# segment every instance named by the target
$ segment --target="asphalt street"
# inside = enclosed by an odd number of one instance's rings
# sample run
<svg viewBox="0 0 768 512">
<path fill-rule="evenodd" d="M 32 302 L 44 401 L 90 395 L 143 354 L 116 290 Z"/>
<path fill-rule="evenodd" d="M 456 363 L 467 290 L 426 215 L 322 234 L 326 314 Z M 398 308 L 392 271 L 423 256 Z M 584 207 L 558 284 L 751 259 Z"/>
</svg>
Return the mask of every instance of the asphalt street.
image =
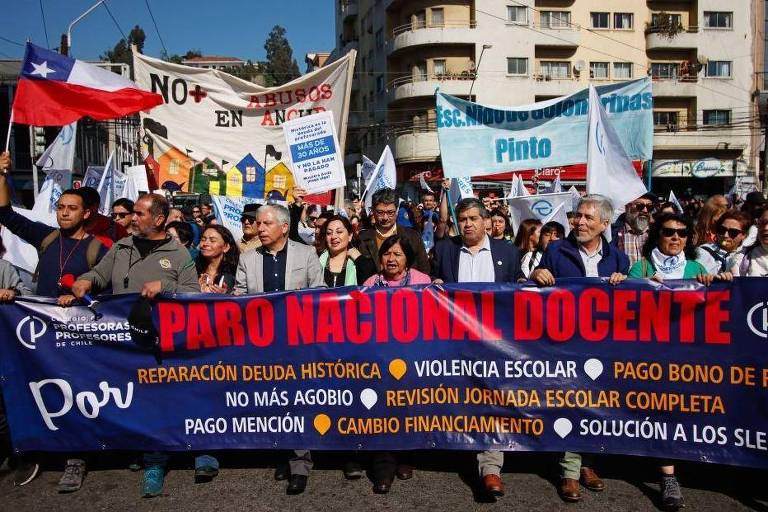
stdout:
<svg viewBox="0 0 768 512">
<path fill-rule="evenodd" d="M 0 470 L 0 511 L 84 510 L 221 511 L 389 511 L 398 510 L 431 511 L 453 510 L 490 512 L 500 510 L 543 511 L 657 511 L 658 486 L 654 461 L 628 457 L 600 457 L 597 469 L 607 484 L 607 491 L 598 494 L 583 490 L 584 499 L 578 504 L 565 504 L 557 497 L 554 459 L 552 455 L 507 454 L 503 477 L 507 491 L 506 496 L 493 503 L 477 490 L 478 481 L 474 473 L 474 454 L 469 452 L 421 453 L 417 459 L 417 470 L 412 481 L 396 481 L 389 495 L 373 495 L 370 480 L 345 481 L 340 468 L 342 458 L 329 452 L 318 457 L 305 494 L 287 497 L 284 483 L 273 480 L 274 455 L 260 452 L 248 453 L 221 453 L 222 471 L 214 481 L 204 484 L 194 484 L 191 456 L 176 456 L 167 477 L 163 496 L 151 499 L 140 499 L 141 473 L 127 471 L 128 458 L 108 454 L 89 457 L 89 470 L 82 490 L 73 494 L 59 495 L 56 488 L 62 465 L 48 458 L 41 475 L 27 486 L 13 487 L 11 473 Z M 685 463 L 676 468 L 686 500 L 686 511 L 696 510 L 735 511 L 749 510 L 768 511 L 768 491 L 766 472 L 725 466 Z"/>
</svg>

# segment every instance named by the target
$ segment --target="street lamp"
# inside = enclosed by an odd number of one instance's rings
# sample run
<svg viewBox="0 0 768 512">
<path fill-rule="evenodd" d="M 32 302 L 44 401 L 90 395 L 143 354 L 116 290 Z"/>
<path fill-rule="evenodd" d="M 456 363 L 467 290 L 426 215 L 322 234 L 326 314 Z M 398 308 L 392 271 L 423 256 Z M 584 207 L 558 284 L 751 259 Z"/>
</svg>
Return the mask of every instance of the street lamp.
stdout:
<svg viewBox="0 0 768 512">
<path fill-rule="evenodd" d="M 71 40 L 72 42 L 71 32 L 74 25 L 80 21 L 94 10 L 105 1 L 103 0 L 99 0 L 92 6 L 84 12 L 69 24 L 66 35 L 66 41 L 63 37 L 62 44 L 61 53 L 64 55 L 68 55 L 71 47 Z"/>
<path fill-rule="evenodd" d="M 493 48 L 491 44 L 483 44 L 481 52 L 478 61 L 477 65 L 475 68 L 475 72 L 471 84 L 469 92 L 469 99 L 471 102 L 472 96 L 472 92 L 474 84 L 478 74 L 483 55 L 485 50 Z"/>
</svg>

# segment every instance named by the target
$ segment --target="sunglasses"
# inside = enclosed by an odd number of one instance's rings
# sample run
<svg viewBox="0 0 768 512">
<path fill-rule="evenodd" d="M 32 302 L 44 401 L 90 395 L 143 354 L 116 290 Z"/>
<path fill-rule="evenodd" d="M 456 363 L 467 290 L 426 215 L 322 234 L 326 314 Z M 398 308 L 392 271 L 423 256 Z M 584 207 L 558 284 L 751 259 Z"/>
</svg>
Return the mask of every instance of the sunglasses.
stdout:
<svg viewBox="0 0 768 512">
<path fill-rule="evenodd" d="M 118 213 L 113 213 L 111 214 L 111 218 L 114 220 L 118 219 L 122 219 L 130 215 L 131 215 L 131 213 L 125 212 L 120 212 Z"/>
<path fill-rule="evenodd" d="M 740 229 L 734 228 L 727 228 L 724 226 L 720 226 L 717 230 L 717 234 L 723 236 L 727 233 L 730 238 L 735 238 L 744 232 Z"/>
<path fill-rule="evenodd" d="M 654 210 L 654 206 L 650 204 L 641 203 L 637 203 L 633 205 L 634 209 L 638 211 L 646 211 L 650 212 Z"/>
<path fill-rule="evenodd" d="M 674 236 L 676 234 L 681 238 L 687 238 L 689 235 L 689 230 L 686 228 L 677 229 L 671 228 L 661 228 L 661 232 L 662 236 L 669 238 Z"/>
<path fill-rule="evenodd" d="M 310 216 L 309 219 L 314 222 L 315 221 L 319 219 L 319 216 Z"/>
<path fill-rule="evenodd" d="M 246 223 L 250 224 L 255 223 L 255 218 L 248 216 L 241 216 L 240 221 L 242 223 Z"/>
</svg>

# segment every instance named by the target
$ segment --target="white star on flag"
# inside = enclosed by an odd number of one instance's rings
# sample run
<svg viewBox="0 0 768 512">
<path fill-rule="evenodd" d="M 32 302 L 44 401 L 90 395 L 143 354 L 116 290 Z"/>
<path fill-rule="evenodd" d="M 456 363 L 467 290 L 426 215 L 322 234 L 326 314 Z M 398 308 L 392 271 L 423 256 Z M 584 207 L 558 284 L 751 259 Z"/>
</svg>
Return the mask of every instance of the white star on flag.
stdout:
<svg viewBox="0 0 768 512">
<path fill-rule="evenodd" d="M 47 75 L 55 71 L 47 66 L 47 61 L 45 61 L 41 64 L 31 63 L 35 70 L 30 73 L 32 75 L 38 75 L 44 78 L 47 78 Z"/>
</svg>

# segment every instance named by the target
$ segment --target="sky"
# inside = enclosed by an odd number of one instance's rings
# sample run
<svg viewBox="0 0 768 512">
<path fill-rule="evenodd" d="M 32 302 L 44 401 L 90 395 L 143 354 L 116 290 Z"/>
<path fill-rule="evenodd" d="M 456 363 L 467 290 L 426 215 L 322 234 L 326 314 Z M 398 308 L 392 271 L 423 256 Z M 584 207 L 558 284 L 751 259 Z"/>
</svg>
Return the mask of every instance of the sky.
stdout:
<svg viewBox="0 0 768 512">
<path fill-rule="evenodd" d="M 264 43 L 273 25 L 281 25 L 286 28 L 288 38 L 301 71 L 305 71 L 304 57 L 306 53 L 332 51 L 334 43 L 334 5 L 332 0 L 221 0 L 215 1 L 193 0 L 106 0 L 108 7 L 123 32 L 127 35 L 135 24 L 141 26 L 146 34 L 144 54 L 160 58 L 163 48 L 147 8 L 147 1 L 153 13 L 162 39 L 169 54 L 182 54 L 191 49 L 200 49 L 203 54 L 230 56 L 257 61 L 265 58 Z M 0 59 L 23 57 L 23 43 L 28 40 L 43 47 L 57 48 L 68 24 L 94 4 L 97 0 L 3 0 L 5 15 L 0 16 Z M 71 55 L 82 60 L 95 60 L 105 51 L 112 48 L 123 37 L 103 4 L 79 22 L 72 30 Z M 44 11 L 48 37 L 46 41 L 41 4 Z"/>
</svg>

